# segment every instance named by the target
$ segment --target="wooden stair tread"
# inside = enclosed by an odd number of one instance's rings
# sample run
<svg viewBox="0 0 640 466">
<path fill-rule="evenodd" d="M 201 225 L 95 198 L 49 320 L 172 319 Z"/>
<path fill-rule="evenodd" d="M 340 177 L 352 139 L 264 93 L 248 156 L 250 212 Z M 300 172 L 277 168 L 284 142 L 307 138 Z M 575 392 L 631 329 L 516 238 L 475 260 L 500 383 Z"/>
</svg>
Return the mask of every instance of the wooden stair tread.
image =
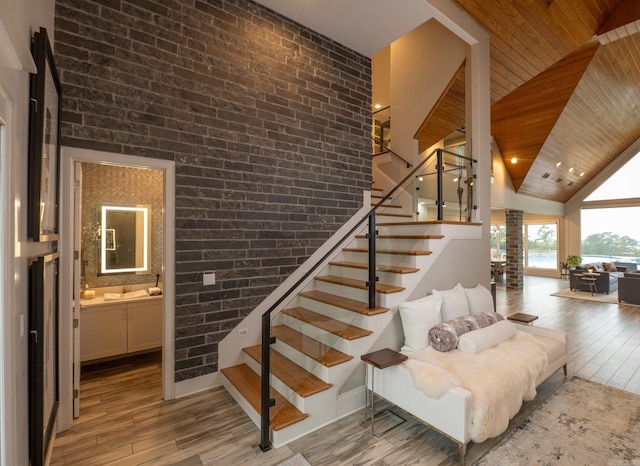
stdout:
<svg viewBox="0 0 640 466">
<path fill-rule="evenodd" d="M 442 224 L 457 225 L 482 226 L 482 222 L 470 222 L 448 221 L 441 220 L 443 221 L 433 220 L 435 221 L 415 221 L 395 222 L 377 223 L 377 226 L 397 226 L 420 225 L 440 225 Z"/>
<path fill-rule="evenodd" d="M 292 361 L 274 349 L 270 350 L 271 367 L 271 373 L 295 392 L 302 397 L 307 397 L 331 388 L 332 384 L 325 382 Z M 249 347 L 243 348 L 244 352 L 259 364 L 262 364 L 262 359 L 261 344 Z"/>
<path fill-rule="evenodd" d="M 365 337 L 373 333 L 372 331 L 363 329 L 304 308 L 300 307 L 296 307 L 281 311 L 285 314 L 306 323 L 313 325 L 313 326 L 326 331 L 341 338 L 348 340 L 353 340 Z"/>
<path fill-rule="evenodd" d="M 302 292 L 298 294 L 300 296 L 320 302 L 364 315 L 377 315 L 388 311 L 388 308 L 380 307 L 379 306 L 374 309 L 369 309 L 367 303 L 362 302 L 320 291 L 317 291 L 312 291 Z"/>
<path fill-rule="evenodd" d="M 307 336 L 295 330 L 283 325 L 272 326 L 272 335 L 281 340 L 288 345 L 328 368 L 351 360 L 354 357 L 341 352 L 325 344 Z"/>
<path fill-rule="evenodd" d="M 414 256 L 431 255 L 433 251 L 415 250 L 381 250 L 380 249 L 376 250 L 377 255 L 378 254 L 404 255 Z M 364 253 L 368 253 L 368 249 L 364 248 L 344 248 L 343 251 L 355 252 Z"/>
<path fill-rule="evenodd" d="M 377 265 L 376 270 L 380 272 L 398 273 L 399 274 L 416 273 L 421 269 L 415 268 L 403 267 L 392 265 Z M 364 263 L 344 261 L 332 261 L 330 265 L 360 269 L 364 270 L 368 270 L 368 264 Z"/>
<path fill-rule="evenodd" d="M 334 284 L 346 286 L 363 290 L 368 290 L 366 283 L 366 281 L 330 275 L 326 275 L 324 276 L 316 276 L 315 280 L 321 281 Z M 386 294 L 394 293 L 404 291 L 405 288 L 397 286 L 380 283 L 376 283 L 376 292 Z"/>
<path fill-rule="evenodd" d="M 377 216 L 399 217 L 404 218 L 413 218 L 413 214 L 405 214 L 391 213 L 381 212 L 377 212 L 376 215 Z"/>
<path fill-rule="evenodd" d="M 383 208 L 393 208 L 400 209 L 404 206 L 401 205 L 387 204 L 383 204 L 378 207 Z M 374 207 L 379 204 L 375 203 L 371 203 L 371 207 Z"/>
<path fill-rule="evenodd" d="M 260 388 L 260 377 L 250 367 L 245 364 L 222 369 L 222 372 L 238 391 L 249 403 L 256 412 L 261 413 Z M 304 413 L 299 410 L 279 393 L 271 387 L 270 392 L 271 397 L 275 399 L 275 405 L 270 410 L 270 427 L 275 431 L 282 429 L 302 420 L 307 418 L 308 414 Z"/>
<path fill-rule="evenodd" d="M 439 239 L 443 239 L 445 235 L 376 235 L 376 238 L 381 239 L 413 239 L 418 240 Z M 368 235 L 356 235 L 356 238 L 361 239 L 366 239 Z"/>
</svg>

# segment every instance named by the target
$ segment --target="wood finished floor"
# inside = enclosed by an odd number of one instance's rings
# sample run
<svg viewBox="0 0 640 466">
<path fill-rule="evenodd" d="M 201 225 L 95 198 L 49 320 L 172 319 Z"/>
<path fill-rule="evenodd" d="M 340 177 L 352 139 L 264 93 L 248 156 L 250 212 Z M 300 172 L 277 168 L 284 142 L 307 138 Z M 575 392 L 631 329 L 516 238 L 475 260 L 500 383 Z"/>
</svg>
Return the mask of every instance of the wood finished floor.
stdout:
<svg viewBox="0 0 640 466">
<path fill-rule="evenodd" d="M 373 465 L 380 466 L 408 464 L 444 465 L 457 464 L 457 445 L 409 417 L 407 422 L 380 437 L 374 437 L 360 425 L 362 414 L 357 413 L 276 450 L 262 453 L 257 446 L 260 432 L 222 387 L 170 402 L 161 401 L 161 372 L 159 359 L 150 359 L 131 368 L 106 367 L 83 374 L 81 386 L 81 416 L 68 431 L 57 435 L 50 465 L 173 465 L 192 466 L 215 465 L 274 465 L 301 452 L 312 465 Z M 640 395 L 640 307 L 592 302 L 549 296 L 553 292 L 568 287 L 568 283 L 554 279 L 526 277 L 524 290 L 507 292 L 503 284 L 498 283 L 497 308 L 502 313 L 524 312 L 539 315 L 536 325 L 565 330 L 570 336 L 569 373 L 635 393 Z M 541 386 L 536 400 L 526 404 L 510 425 L 515 427 L 565 381 L 560 371 Z M 470 445 L 466 463 L 470 465 L 500 440 L 493 439 L 478 445 Z"/>
</svg>

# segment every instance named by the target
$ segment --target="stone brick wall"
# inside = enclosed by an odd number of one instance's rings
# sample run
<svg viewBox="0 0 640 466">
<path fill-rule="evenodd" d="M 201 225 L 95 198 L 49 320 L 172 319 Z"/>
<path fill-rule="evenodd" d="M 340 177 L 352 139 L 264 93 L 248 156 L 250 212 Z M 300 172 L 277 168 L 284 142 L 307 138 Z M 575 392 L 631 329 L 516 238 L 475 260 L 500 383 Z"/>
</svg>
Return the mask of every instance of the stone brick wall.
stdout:
<svg viewBox="0 0 640 466">
<path fill-rule="evenodd" d="M 176 162 L 176 382 L 218 370 L 218 342 L 269 293 L 359 208 L 363 189 L 371 187 L 370 127 L 371 77 L 370 60 L 249 0 L 56 0 L 55 54 L 63 86 L 63 145 L 171 160 Z M 202 271 L 216 270 L 216 286 L 202 287 Z"/>
<path fill-rule="evenodd" d="M 506 271 L 506 287 L 509 289 L 522 289 L 524 284 L 524 267 L 523 263 L 524 253 L 523 216 L 523 211 L 519 210 L 506 210 Z"/>
</svg>

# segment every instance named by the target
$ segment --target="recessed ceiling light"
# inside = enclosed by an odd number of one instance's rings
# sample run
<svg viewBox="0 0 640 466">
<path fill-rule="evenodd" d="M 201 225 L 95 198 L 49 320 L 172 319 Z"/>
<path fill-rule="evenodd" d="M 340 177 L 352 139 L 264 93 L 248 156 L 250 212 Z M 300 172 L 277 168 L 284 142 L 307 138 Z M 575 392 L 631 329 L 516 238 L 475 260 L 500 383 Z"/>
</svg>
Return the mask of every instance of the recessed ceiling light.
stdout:
<svg viewBox="0 0 640 466">
<path fill-rule="evenodd" d="M 418 178 L 419 181 L 423 181 L 425 179 L 421 176 L 419 177 Z"/>
<path fill-rule="evenodd" d="M 572 167 L 569 169 L 569 173 L 572 173 L 574 171 L 574 167 Z"/>
<path fill-rule="evenodd" d="M 375 104 L 374 107 L 376 109 L 380 109 L 382 107 L 381 104 Z"/>
<path fill-rule="evenodd" d="M 457 177 L 453 179 L 453 181 L 454 183 L 458 181 L 458 177 Z"/>
<path fill-rule="evenodd" d="M 560 160 L 559 162 L 557 162 L 555 166 L 558 167 L 559 167 L 563 164 L 562 163 Z"/>
<path fill-rule="evenodd" d="M 585 172 L 581 172 L 579 176 L 581 177 L 585 175 Z"/>
<path fill-rule="evenodd" d="M 511 162 L 512 164 L 516 164 L 518 161 L 519 160 L 515 157 L 513 157 L 512 159 L 511 157 Z"/>
</svg>

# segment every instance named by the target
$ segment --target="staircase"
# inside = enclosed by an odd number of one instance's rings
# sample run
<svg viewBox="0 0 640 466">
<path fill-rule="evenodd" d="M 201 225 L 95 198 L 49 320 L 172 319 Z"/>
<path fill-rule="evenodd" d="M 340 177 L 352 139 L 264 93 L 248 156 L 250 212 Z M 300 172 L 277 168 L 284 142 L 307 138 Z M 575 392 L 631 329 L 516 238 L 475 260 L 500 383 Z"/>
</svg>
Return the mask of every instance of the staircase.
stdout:
<svg viewBox="0 0 640 466">
<path fill-rule="evenodd" d="M 361 363 L 360 356 L 370 351 L 391 321 L 399 304 L 407 299 L 431 265 L 448 244 L 447 230 L 452 232 L 452 237 L 476 237 L 480 234 L 478 225 L 440 222 L 413 222 L 411 214 L 404 213 L 402 207 L 388 205 L 376 215 L 379 220 L 377 227 L 377 308 L 368 309 L 367 269 L 368 245 L 366 226 L 349 240 L 336 257 L 330 260 L 304 289 L 272 319 L 272 333 L 276 342 L 271 347 L 271 397 L 276 401 L 270 412 L 271 444 L 276 447 L 287 443 L 362 407 L 364 400 L 362 375 L 358 380 L 357 389 L 346 389 Z M 253 345 L 242 349 L 242 363 L 221 369 L 224 386 L 259 427 L 260 423 L 260 385 L 261 345 Z M 372 198 L 383 198 L 378 190 L 373 190 Z M 384 223 L 384 219 L 403 220 Z"/>
</svg>

